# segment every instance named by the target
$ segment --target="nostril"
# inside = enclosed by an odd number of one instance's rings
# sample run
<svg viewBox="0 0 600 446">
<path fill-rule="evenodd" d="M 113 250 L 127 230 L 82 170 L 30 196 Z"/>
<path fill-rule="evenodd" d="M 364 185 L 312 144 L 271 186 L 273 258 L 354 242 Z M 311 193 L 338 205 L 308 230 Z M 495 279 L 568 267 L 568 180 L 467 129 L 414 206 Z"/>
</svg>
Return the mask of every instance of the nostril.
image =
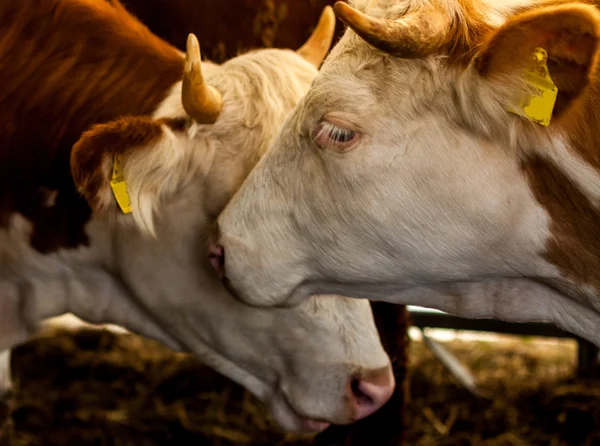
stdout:
<svg viewBox="0 0 600 446">
<path fill-rule="evenodd" d="M 363 391 L 364 384 L 359 378 L 354 378 L 351 382 L 351 390 L 356 402 L 360 406 L 369 406 L 374 404 L 374 401 L 372 397 Z"/>
<path fill-rule="evenodd" d="M 395 386 L 395 382 L 391 367 L 385 367 L 385 368 L 369 371 L 351 379 L 349 383 L 349 391 L 355 420 L 362 419 L 372 414 L 382 407 L 392 396 Z"/>
<path fill-rule="evenodd" d="M 215 244 L 211 244 L 209 247 L 209 259 L 214 269 L 220 278 L 224 275 L 225 258 L 224 249 L 222 246 Z"/>
</svg>

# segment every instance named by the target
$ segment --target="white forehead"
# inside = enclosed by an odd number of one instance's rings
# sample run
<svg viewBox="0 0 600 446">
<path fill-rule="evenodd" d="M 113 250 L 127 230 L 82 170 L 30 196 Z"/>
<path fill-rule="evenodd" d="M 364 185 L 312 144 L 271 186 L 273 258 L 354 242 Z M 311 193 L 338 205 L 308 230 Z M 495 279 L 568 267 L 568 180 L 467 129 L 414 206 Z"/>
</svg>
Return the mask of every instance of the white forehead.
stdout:
<svg viewBox="0 0 600 446">
<path fill-rule="evenodd" d="M 370 118 L 380 120 L 385 111 L 392 115 L 401 116 L 403 120 L 415 117 L 411 112 L 443 96 L 448 87 L 451 74 L 439 58 L 434 56 L 421 59 L 402 59 L 388 56 L 375 49 L 349 30 L 345 34 L 325 62 L 306 97 L 304 111 L 310 113 L 315 107 L 323 114 L 333 111 L 349 112 L 361 116 L 362 124 L 368 127 Z M 374 109 L 379 110 L 376 117 L 373 113 Z"/>
<path fill-rule="evenodd" d="M 334 48 L 322 67 L 321 72 L 314 84 L 310 96 L 329 95 L 331 104 L 340 92 L 353 91 L 352 95 L 344 95 L 346 103 L 367 103 L 365 96 L 380 93 L 382 97 L 375 98 L 378 103 L 390 101 L 388 86 L 394 85 L 394 101 L 392 107 L 400 105 L 404 110 L 407 104 L 398 104 L 398 99 L 404 96 L 412 98 L 410 105 L 416 105 L 424 100 L 429 102 L 438 94 L 443 94 L 444 87 L 455 73 L 449 72 L 447 64 L 440 63 L 446 57 L 436 55 L 421 59 L 402 59 L 388 56 L 377 50 L 360 38 L 351 30 L 347 30 L 340 42 Z M 409 11 L 415 11 L 433 3 L 442 8 L 451 16 L 465 23 L 469 22 L 469 15 L 476 11 L 478 16 L 487 18 L 488 23 L 494 27 L 500 26 L 520 8 L 540 2 L 543 0 L 350 0 L 354 7 L 370 15 L 392 19 L 401 17 Z"/>
</svg>

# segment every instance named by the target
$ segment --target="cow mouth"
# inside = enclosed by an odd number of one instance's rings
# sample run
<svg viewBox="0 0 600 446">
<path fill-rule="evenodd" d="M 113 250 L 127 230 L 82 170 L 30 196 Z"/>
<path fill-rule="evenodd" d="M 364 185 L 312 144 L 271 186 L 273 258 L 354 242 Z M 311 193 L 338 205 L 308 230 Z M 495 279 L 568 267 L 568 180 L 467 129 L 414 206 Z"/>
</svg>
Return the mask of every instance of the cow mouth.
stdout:
<svg viewBox="0 0 600 446">
<path fill-rule="evenodd" d="M 274 419 L 284 430 L 307 434 L 317 434 L 323 431 L 329 427 L 331 423 L 321 420 L 308 418 L 300 414 L 291 404 L 281 390 L 280 390 L 272 396 L 270 403 L 270 408 L 271 414 Z"/>
<path fill-rule="evenodd" d="M 289 401 L 281 387 L 281 378 L 275 377 L 273 381 L 267 381 L 255 375 L 247 369 L 209 347 L 202 341 L 203 336 L 196 331 L 197 327 L 192 322 L 179 327 L 187 329 L 183 337 L 187 342 L 182 340 L 183 350 L 189 352 L 200 358 L 213 357 L 219 357 L 218 363 L 205 363 L 210 367 L 243 387 L 268 406 L 272 418 L 282 429 L 292 432 L 311 434 L 316 434 L 326 429 L 331 423 L 301 415 Z M 194 342 L 188 341 L 194 338 Z"/>
</svg>

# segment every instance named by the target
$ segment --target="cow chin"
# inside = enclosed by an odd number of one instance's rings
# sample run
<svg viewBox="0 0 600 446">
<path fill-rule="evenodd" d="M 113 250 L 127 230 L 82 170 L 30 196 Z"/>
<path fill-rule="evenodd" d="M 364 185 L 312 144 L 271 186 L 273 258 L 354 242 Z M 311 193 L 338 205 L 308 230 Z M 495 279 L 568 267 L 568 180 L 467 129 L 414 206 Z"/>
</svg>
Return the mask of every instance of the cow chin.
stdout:
<svg viewBox="0 0 600 446">
<path fill-rule="evenodd" d="M 302 416 L 294 409 L 283 394 L 282 392 L 276 392 L 271 399 L 269 405 L 271 414 L 275 422 L 277 422 L 282 429 L 290 432 L 309 433 L 317 433 L 321 432 L 330 426 L 330 423 L 323 421 L 312 420 Z"/>
</svg>

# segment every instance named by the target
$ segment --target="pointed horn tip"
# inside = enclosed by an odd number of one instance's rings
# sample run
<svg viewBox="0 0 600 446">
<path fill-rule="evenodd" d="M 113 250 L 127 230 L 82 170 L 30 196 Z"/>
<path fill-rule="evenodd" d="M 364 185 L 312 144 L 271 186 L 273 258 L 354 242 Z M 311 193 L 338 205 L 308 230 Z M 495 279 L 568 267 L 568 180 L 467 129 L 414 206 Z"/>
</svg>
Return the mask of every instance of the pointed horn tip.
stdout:
<svg viewBox="0 0 600 446">
<path fill-rule="evenodd" d="M 373 22 L 379 22 L 380 19 L 371 18 L 356 9 L 346 2 L 338 1 L 334 6 L 334 11 L 337 18 L 345 24 L 355 30 L 360 29 L 367 29 L 371 27 Z"/>
<path fill-rule="evenodd" d="M 334 10 L 332 6 L 328 5 L 323 9 L 319 22 L 324 22 L 328 23 L 335 22 L 336 18 Z"/>
<path fill-rule="evenodd" d="M 188 36 L 186 50 L 184 72 L 189 73 L 195 69 L 198 69 L 201 62 L 201 54 L 199 42 L 195 34 L 191 33 Z"/>
<path fill-rule="evenodd" d="M 199 43 L 197 38 L 195 34 L 194 33 L 190 33 L 188 34 L 187 43 L 187 47 L 188 49 L 191 47 L 199 47 Z"/>
<path fill-rule="evenodd" d="M 347 3 L 339 1 L 335 4 L 334 9 L 336 17 L 343 23 L 355 31 L 359 28 L 363 28 L 365 25 L 365 18 L 363 14 L 357 10 Z"/>
<path fill-rule="evenodd" d="M 334 5 L 333 10 L 334 14 L 340 19 L 343 20 L 343 18 L 349 14 L 356 12 L 356 10 L 351 6 L 347 3 L 343 1 L 337 1 Z"/>
<path fill-rule="evenodd" d="M 318 37 L 323 38 L 328 38 L 330 34 L 332 38 L 335 32 L 336 19 L 334 11 L 332 7 L 328 5 L 323 10 L 320 16 L 319 20 L 310 38 Z"/>
<path fill-rule="evenodd" d="M 186 53 L 187 57 L 195 58 L 199 58 L 200 54 L 200 45 L 198 40 L 195 34 L 191 33 L 188 36 L 186 48 Z"/>
</svg>

